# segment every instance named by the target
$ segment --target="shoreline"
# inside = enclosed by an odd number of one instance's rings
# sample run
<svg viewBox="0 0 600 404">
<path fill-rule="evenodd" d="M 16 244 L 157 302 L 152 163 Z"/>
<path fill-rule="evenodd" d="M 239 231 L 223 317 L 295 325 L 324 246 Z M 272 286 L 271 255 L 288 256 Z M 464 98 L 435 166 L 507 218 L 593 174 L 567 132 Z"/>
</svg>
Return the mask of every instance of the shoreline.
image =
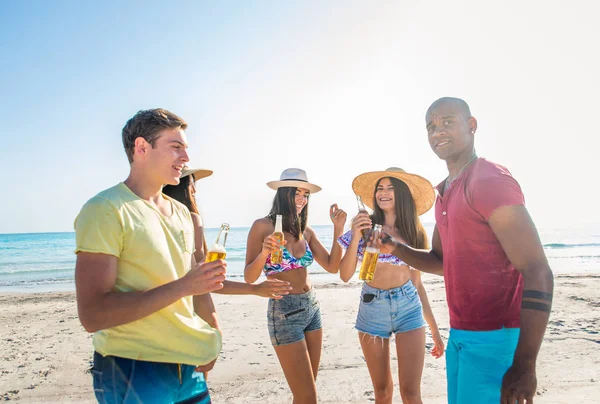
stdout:
<svg viewBox="0 0 600 404">
<path fill-rule="evenodd" d="M 75 292 L 75 287 L 74 280 L 70 282 L 60 282 L 48 284 L 0 286 L 0 296 L 6 294 L 24 295 L 31 294 L 38 294 L 61 293 Z M 353 276 L 353 279 L 347 283 L 343 283 L 339 278 L 338 274 L 323 273 L 311 274 L 310 275 L 313 286 L 317 289 L 326 288 L 341 288 L 352 287 L 363 283 Z M 571 274 L 559 273 L 554 275 L 555 279 L 580 278 L 589 278 L 591 279 L 600 278 L 600 270 L 595 271 L 591 270 L 588 272 L 582 272 Z M 443 278 L 434 275 L 423 273 L 423 277 L 430 277 L 431 281 L 439 280 L 443 282 Z M 229 280 L 244 282 L 242 274 L 228 277 Z M 265 278 L 261 276 L 257 282 L 262 282 Z"/>
</svg>

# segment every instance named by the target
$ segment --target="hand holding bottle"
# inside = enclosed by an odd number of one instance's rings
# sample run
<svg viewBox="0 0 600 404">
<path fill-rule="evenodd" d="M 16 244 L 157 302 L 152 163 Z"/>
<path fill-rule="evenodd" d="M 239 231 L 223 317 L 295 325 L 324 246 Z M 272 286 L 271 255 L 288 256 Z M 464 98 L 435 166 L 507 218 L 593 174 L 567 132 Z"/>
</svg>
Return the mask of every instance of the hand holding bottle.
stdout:
<svg viewBox="0 0 600 404">
<path fill-rule="evenodd" d="M 270 255 L 273 251 L 277 251 L 283 246 L 287 243 L 287 240 L 284 240 L 280 243 L 278 239 L 272 234 L 271 234 L 265 238 L 263 242 L 262 247 L 261 253 L 265 255 Z"/>
<path fill-rule="evenodd" d="M 353 237 L 361 237 L 367 232 L 371 229 L 372 222 L 367 212 L 359 212 L 354 218 L 351 225 L 352 233 Z"/>
<path fill-rule="evenodd" d="M 391 254 L 397 246 L 398 241 L 388 233 L 382 232 L 380 236 L 377 240 L 373 240 L 374 245 L 379 249 L 381 254 Z"/>
<path fill-rule="evenodd" d="M 365 249 L 359 274 L 359 279 L 368 282 L 373 281 L 375 274 L 376 267 L 380 251 L 377 246 L 377 244 L 380 240 L 382 230 L 382 226 L 380 224 L 376 224 L 367 242 L 367 245 Z"/>
<path fill-rule="evenodd" d="M 186 295 L 200 295 L 218 290 L 223 288 L 223 282 L 226 278 L 226 263 L 221 260 L 215 260 L 217 261 L 202 263 L 198 263 L 189 270 L 184 277 L 180 278 L 187 290 Z"/>
<path fill-rule="evenodd" d="M 261 253 L 265 255 L 271 255 L 271 262 L 274 264 L 280 264 L 282 260 L 282 254 L 283 256 L 282 248 L 287 242 L 284 238 L 282 222 L 282 215 L 276 215 L 276 220 L 274 232 L 270 235 L 264 240 L 262 249 Z"/>
</svg>

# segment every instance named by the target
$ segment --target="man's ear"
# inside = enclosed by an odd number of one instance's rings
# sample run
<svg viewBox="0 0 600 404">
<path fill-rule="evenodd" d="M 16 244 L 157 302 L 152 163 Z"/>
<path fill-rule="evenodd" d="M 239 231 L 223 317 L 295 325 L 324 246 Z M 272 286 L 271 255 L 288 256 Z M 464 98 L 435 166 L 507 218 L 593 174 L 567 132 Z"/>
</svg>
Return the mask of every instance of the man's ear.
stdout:
<svg viewBox="0 0 600 404">
<path fill-rule="evenodd" d="M 468 124 L 470 128 L 470 132 L 473 136 L 477 130 L 477 122 L 476 118 L 472 117 L 471 116 L 468 120 Z"/>
<path fill-rule="evenodd" d="M 142 137 L 137 137 L 134 142 L 134 159 L 136 155 L 145 156 L 150 146 L 148 142 Z"/>
</svg>

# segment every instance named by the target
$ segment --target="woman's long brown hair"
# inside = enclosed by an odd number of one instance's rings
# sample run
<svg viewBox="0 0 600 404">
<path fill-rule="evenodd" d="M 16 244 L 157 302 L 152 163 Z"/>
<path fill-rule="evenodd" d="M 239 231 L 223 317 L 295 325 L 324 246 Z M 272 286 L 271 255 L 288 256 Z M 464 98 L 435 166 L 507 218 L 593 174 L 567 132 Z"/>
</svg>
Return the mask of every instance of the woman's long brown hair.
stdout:
<svg viewBox="0 0 600 404">
<path fill-rule="evenodd" d="M 192 193 L 192 188 L 191 186 L 195 183 L 195 179 L 192 174 L 184 177 L 180 179 L 180 183 L 177 185 L 165 185 L 163 188 L 163 193 L 178 201 L 182 203 L 187 207 L 189 211 L 194 213 L 199 214 L 197 206 L 196 201 Z"/>
<path fill-rule="evenodd" d="M 165 185 L 163 188 L 163 193 L 180 202 L 186 206 L 190 212 L 200 215 L 192 189 L 195 183 L 195 177 L 191 174 L 180 179 L 180 183 L 177 185 Z M 205 256 L 208 252 L 206 240 L 206 237 L 203 237 L 203 247 Z"/>
<path fill-rule="evenodd" d="M 406 243 L 412 247 L 418 249 L 428 249 L 429 245 L 428 238 L 424 228 L 418 216 L 413 197 L 406 183 L 398 179 L 391 177 L 384 177 L 389 179 L 393 185 L 395 206 L 396 220 L 394 226 Z M 373 195 L 373 215 L 370 216 L 374 224 L 384 225 L 385 215 L 382 209 L 378 206 L 376 198 L 377 187 L 383 178 L 377 181 Z"/>
<path fill-rule="evenodd" d="M 295 200 L 297 188 L 295 187 L 282 187 L 278 189 L 274 198 L 271 210 L 267 217 L 272 220 L 272 221 L 275 226 L 276 215 L 282 215 L 282 225 L 283 231 L 291 234 L 298 240 L 302 239 L 307 225 L 308 209 L 308 202 L 301 212 L 297 215 Z"/>
</svg>

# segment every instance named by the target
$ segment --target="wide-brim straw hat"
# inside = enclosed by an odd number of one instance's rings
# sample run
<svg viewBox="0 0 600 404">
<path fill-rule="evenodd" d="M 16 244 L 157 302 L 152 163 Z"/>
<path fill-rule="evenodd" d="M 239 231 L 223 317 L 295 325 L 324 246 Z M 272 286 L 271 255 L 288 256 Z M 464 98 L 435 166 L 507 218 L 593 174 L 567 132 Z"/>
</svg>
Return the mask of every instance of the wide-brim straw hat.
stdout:
<svg viewBox="0 0 600 404">
<path fill-rule="evenodd" d="M 213 171 L 212 170 L 202 169 L 191 168 L 187 166 L 185 166 L 182 171 L 180 178 L 183 178 L 189 175 L 194 175 L 194 177 L 195 181 L 212 175 Z"/>
<path fill-rule="evenodd" d="M 307 175 L 305 171 L 301 169 L 295 168 L 288 168 L 281 173 L 280 180 L 276 181 L 271 181 L 267 183 L 267 186 L 272 189 L 275 190 L 282 187 L 290 187 L 303 188 L 309 190 L 310 193 L 316 193 L 322 190 L 320 186 L 313 184 L 308 181 Z"/>
<path fill-rule="evenodd" d="M 368 172 L 360 175 L 355 178 L 352 183 L 352 187 L 355 194 L 361 197 L 365 205 L 373 209 L 375 187 L 377 183 L 381 178 L 390 177 L 403 181 L 408 187 L 415 203 L 417 212 L 419 216 L 430 210 L 435 201 L 435 194 L 433 185 L 426 179 L 418 175 L 409 173 L 402 169 L 394 166 L 383 171 Z"/>
</svg>

